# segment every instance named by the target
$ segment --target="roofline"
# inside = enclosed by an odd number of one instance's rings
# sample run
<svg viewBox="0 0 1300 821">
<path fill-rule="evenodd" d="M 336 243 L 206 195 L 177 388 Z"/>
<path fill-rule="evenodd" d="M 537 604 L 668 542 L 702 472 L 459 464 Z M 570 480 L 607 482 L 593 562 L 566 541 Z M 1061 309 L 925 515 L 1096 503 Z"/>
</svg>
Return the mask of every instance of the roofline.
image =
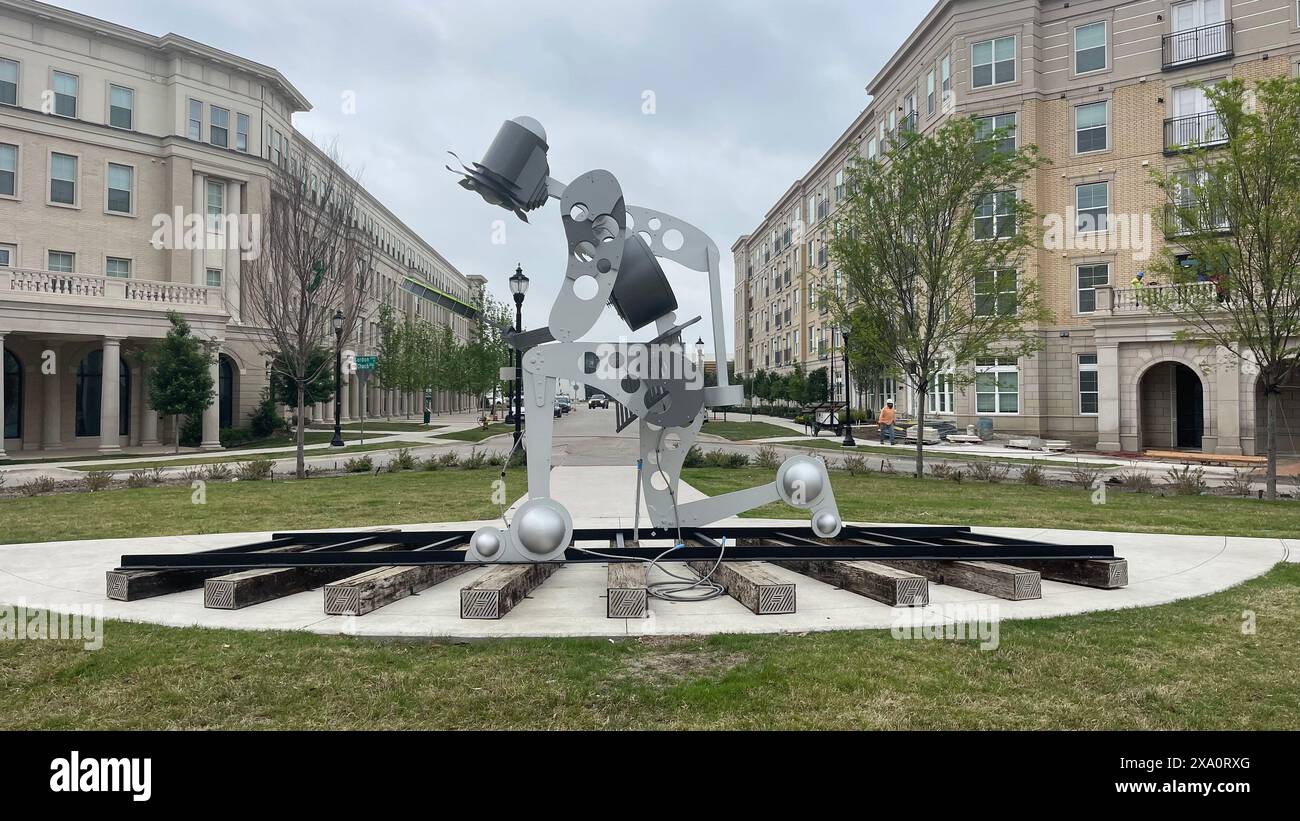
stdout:
<svg viewBox="0 0 1300 821">
<path fill-rule="evenodd" d="M 938 0 L 919 24 L 914 29 L 865 87 L 866 92 L 874 98 L 876 90 L 885 78 L 889 74 L 895 69 L 903 56 L 920 40 L 922 35 L 940 15 L 960 0 Z"/>
<path fill-rule="evenodd" d="M 261 78 L 275 85 L 290 98 L 298 113 L 312 110 L 311 102 L 276 69 L 173 33 L 157 36 L 104 20 L 34 0 L 0 0 L 0 8 L 30 15 L 84 30 L 96 35 L 117 38 L 141 47 L 164 51 L 190 53 L 212 62 L 220 63 Z"/>
</svg>

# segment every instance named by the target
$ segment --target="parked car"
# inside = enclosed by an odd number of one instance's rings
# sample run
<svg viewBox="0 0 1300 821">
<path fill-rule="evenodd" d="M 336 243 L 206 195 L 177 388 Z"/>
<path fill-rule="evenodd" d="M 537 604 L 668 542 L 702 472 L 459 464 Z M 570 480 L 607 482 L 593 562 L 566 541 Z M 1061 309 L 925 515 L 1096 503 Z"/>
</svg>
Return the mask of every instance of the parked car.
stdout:
<svg viewBox="0 0 1300 821">
<path fill-rule="evenodd" d="M 504 422 L 507 424 L 513 424 L 515 420 L 515 413 L 513 407 L 507 412 L 504 418 Z M 526 407 L 521 406 L 520 413 L 521 418 L 526 418 Z"/>
<path fill-rule="evenodd" d="M 566 414 L 571 412 L 573 408 L 572 399 L 566 395 L 558 395 L 556 398 L 556 402 L 560 407 L 562 413 Z"/>
<path fill-rule="evenodd" d="M 608 409 L 608 397 L 603 394 L 598 393 L 591 396 L 588 400 L 588 405 L 589 409 L 596 408 Z"/>
<path fill-rule="evenodd" d="M 554 418 L 561 418 L 564 413 L 564 407 L 557 399 L 554 404 L 553 408 Z"/>
</svg>

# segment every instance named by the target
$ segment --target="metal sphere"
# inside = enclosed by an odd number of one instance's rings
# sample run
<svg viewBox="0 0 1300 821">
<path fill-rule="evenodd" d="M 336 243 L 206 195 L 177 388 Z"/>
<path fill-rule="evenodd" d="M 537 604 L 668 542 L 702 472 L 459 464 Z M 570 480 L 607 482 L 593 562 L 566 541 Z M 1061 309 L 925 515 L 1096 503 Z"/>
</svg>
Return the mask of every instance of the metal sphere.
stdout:
<svg viewBox="0 0 1300 821">
<path fill-rule="evenodd" d="M 566 532 L 566 522 L 559 512 L 549 507 L 537 506 L 522 512 L 516 522 L 519 543 L 529 552 L 541 556 L 551 553 L 561 546 Z"/>
<path fill-rule="evenodd" d="M 474 537 L 474 548 L 477 553 L 486 558 L 494 557 L 500 550 L 502 545 L 500 533 L 495 530 L 488 529 L 478 532 Z"/>
<path fill-rule="evenodd" d="M 825 512 L 816 517 L 814 526 L 818 534 L 824 537 L 828 537 L 836 532 L 840 525 L 840 519 L 833 513 L 829 512 Z"/>
<path fill-rule="evenodd" d="M 799 461 L 789 466 L 784 472 L 782 479 L 782 488 L 784 495 L 794 501 L 796 494 L 801 494 L 801 498 L 798 503 L 805 506 L 813 504 L 822 494 L 824 486 L 823 481 L 823 475 L 816 465 L 809 461 Z"/>
</svg>

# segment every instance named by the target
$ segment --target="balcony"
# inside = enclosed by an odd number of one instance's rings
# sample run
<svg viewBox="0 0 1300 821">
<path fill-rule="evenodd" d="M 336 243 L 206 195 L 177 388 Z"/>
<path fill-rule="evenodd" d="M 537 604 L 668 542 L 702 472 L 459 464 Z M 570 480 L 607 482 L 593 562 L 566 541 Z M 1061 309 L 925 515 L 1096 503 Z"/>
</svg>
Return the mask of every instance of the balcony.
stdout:
<svg viewBox="0 0 1300 821">
<path fill-rule="evenodd" d="M 1202 206 L 1198 203 L 1187 203 L 1167 203 L 1165 207 L 1163 224 L 1165 237 L 1172 239 L 1193 233 L 1193 229 L 1202 224 L 1210 226 L 1215 233 L 1230 233 L 1230 226 L 1226 213 L 1207 213 L 1204 217 L 1189 223 L 1179 212 L 1191 210 L 1202 211 Z"/>
<path fill-rule="evenodd" d="M 1223 22 L 1168 34 L 1162 36 L 1163 70 L 1170 70 L 1230 58 L 1234 55 L 1233 46 L 1233 24 L 1231 20 Z"/>
<path fill-rule="evenodd" d="M 917 129 L 917 112 L 911 112 L 899 120 L 898 131 L 901 134 L 906 134 L 915 133 Z"/>
<path fill-rule="evenodd" d="M 1169 155 L 1201 147 L 1210 147 L 1227 144 L 1228 136 L 1218 113 L 1212 111 L 1166 119 L 1164 123 L 1164 154 Z"/>
<path fill-rule="evenodd" d="M 1098 286 L 1096 290 L 1096 310 L 1094 318 L 1119 314 L 1177 313 L 1195 306 L 1206 306 L 1216 299 L 1215 285 L 1211 282 L 1117 288 L 1110 286 Z M 1151 308 L 1157 302 L 1160 306 L 1159 312 L 1153 312 Z"/>
<path fill-rule="evenodd" d="M 165 311 L 174 309 L 187 310 L 206 307 L 218 311 L 224 310 L 222 289 L 183 283 L 113 277 L 87 274 L 53 272 L 30 269 L 0 268 L 0 300 L 13 298 L 45 304 L 65 303 L 88 305 L 124 301 L 135 307 Z"/>
</svg>

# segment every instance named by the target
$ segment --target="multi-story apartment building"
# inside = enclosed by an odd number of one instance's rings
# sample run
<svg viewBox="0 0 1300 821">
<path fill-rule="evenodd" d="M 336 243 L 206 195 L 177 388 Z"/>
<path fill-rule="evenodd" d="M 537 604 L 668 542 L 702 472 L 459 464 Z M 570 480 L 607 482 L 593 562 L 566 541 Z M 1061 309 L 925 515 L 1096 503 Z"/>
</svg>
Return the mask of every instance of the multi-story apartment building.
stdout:
<svg viewBox="0 0 1300 821">
<path fill-rule="evenodd" d="M 844 165 L 854 153 L 879 157 L 890 135 L 907 128 L 926 133 L 954 114 L 975 117 L 988 129 L 1009 129 L 1016 145 L 1035 144 L 1050 162 L 1013 195 L 1027 198 L 1041 214 L 1073 229 L 1067 242 L 1050 242 L 1045 232 L 1021 270 L 990 280 L 990 304 L 1014 304 L 1015 285 L 1024 278 L 1036 279 L 1055 320 L 1036 328 L 1044 344 L 1037 356 L 953 364 L 978 373 L 971 387 L 955 390 L 945 378 L 934 380 L 926 415 L 965 424 L 989 417 L 997 431 L 1069 439 L 1084 447 L 1130 452 L 1152 447 L 1196 448 L 1227 454 L 1262 452 L 1263 396 L 1248 368 L 1237 368 L 1232 353 L 1177 340 L 1178 320 L 1148 311 L 1131 282 L 1175 236 L 1164 237 L 1151 216 L 1167 204 L 1149 172 L 1178 169 L 1180 151 L 1193 139 L 1216 139 L 1215 116 L 1198 84 L 1300 73 L 1300 2 L 1286 0 L 940 0 L 867 87 L 871 102 L 815 164 L 769 210 L 758 228 L 735 243 L 735 343 L 739 372 L 785 371 L 796 362 L 812 369 L 831 362 L 840 340 L 817 302 L 818 290 L 840 287 L 825 244 L 837 205 L 844 199 Z M 1300 384 L 1284 391 L 1282 449 L 1300 453 L 1300 391 Z M 874 410 L 887 396 L 911 411 L 916 395 L 907 385 L 867 385 L 864 403 Z M 986 204 L 990 226 L 996 226 L 997 201 Z"/>
<path fill-rule="evenodd" d="M 321 168 L 330 158 L 293 128 L 293 114 L 310 110 L 310 102 L 277 70 L 173 34 L 157 37 L 30 0 L 0 0 L 0 334 L 3 338 L 5 432 L 0 452 L 94 448 L 105 453 L 166 440 L 168 423 L 149 407 L 141 351 L 168 331 L 167 311 L 183 313 L 198 335 L 220 347 L 212 373 L 221 389 L 203 419 L 203 447 L 219 448 L 219 428 L 244 425 L 267 381 L 266 342 L 246 323 L 241 238 L 267 198 L 275 168 Z M 360 191 L 356 221 L 377 245 L 368 319 L 345 345 L 360 354 L 374 351 L 379 304 L 450 327 L 462 338 L 469 335 L 481 277 L 466 277 L 368 192 Z M 372 387 L 363 405 L 370 415 L 402 414 L 420 409 L 422 399 Z M 224 217 L 206 222 L 209 242 L 176 243 L 162 226 L 181 224 L 187 215 Z M 347 421 L 362 414 L 361 380 L 348 379 L 341 416 Z M 435 411 L 469 407 L 468 397 L 437 396 Z M 311 408 L 313 419 L 331 419 L 332 402 Z"/>
</svg>

